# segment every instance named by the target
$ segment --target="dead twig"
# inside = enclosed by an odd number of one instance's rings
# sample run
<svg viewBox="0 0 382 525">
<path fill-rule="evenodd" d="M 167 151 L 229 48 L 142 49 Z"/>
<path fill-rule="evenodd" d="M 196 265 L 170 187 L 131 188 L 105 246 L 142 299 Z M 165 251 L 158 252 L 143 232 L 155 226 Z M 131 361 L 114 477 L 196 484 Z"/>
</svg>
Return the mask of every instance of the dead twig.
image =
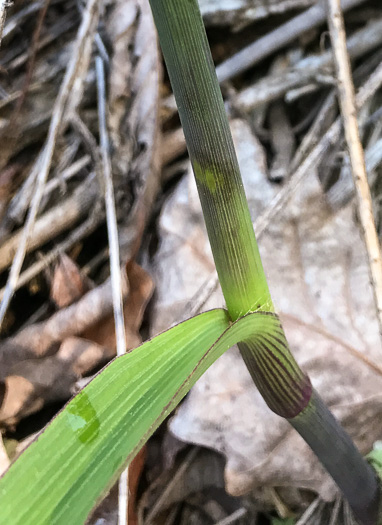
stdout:
<svg viewBox="0 0 382 525">
<path fill-rule="evenodd" d="M 312 82 L 316 85 L 334 85 L 333 51 L 331 50 L 319 55 L 312 55 L 302 59 L 294 66 L 288 68 L 284 71 L 277 74 L 273 74 L 261 79 L 240 92 L 235 99 L 234 104 L 242 111 L 247 112 L 263 104 L 277 99 L 281 97 L 289 91 L 300 87 L 304 88 Z M 358 58 L 364 55 L 380 45 L 382 41 L 382 20 L 378 19 L 373 21 L 358 31 L 348 39 L 348 46 L 349 54 L 352 59 Z"/>
<path fill-rule="evenodd" d="M 284 102 L 280 99 L 270 105 L 268 112 L 268 116 L 270 132 L 270 141 L 273 152 L 273 158 L 270 166 L 268 175 L 270 180 L 281 182 L 287 177 L 290 164 L 292 158 L 295 150 L 295 136 Z M 275 60 L 271 68 L 272 73 L 281 72 L 286 69 L 288 62 L 287 57 L 283 55 Z"/>
<path fill-rule="evenodd" d="M 153 505 L 147 515 L 145 521 L 146 525 L 152 525 L 154 519 L 158 514 L 164 506 L 164 504 L 167 500 L 169 495 L 173 489 L 173 488 L 183 477 L 185 473 L 195 459 L 200 450 L 201 449 L 195 445 L 190 451 L 184 459 L 173 477 L 157 500 Z"/>
<path fill-rule="evenodd" d="M 40 51 L 54 42 L 72 28 L 77 25 L 78 16 L 71 11 L 60 18 L 58 22 L 50 27 L 50 33 L 40 40 L 37 46 L 37 51 Z M 24 65 L 29 60 L 29 51 L 26 51 L 15 58 L 12 57 L 13 53 L 11 54 L 11 58 L 5 56 L 3 60 L 1 60 L 0 65 L 6 67 L 8 71 L 13 71 Z"/>
<path fill-rule="evenodd" d="M 106 215 L 110 256 L 110 269 L 112 289 L 117 355 L 119 356 L 126 353 L 126 338 L 124 321 L 119 249 L 118 232 L 110 157 L 109 154 L 110 147 L 106 121 L 106 103 L 104 68 L 102 57 L 96 56 L 96 63 L 97 84 L 98 96 L 98 108 L 102 170 L 104 177 Z M 126 468 L 119 478 L 118 521 L 119 525 L 127 525 L 128 495 L 128 468 Z"/>
<path fill-rule="evenodd" d="M 355 92 L 352 78 L 350 62 L 346 46 L 346 39 L 343 16 L 341 9 L 340 0 L 328 0 L 328 21 L 333 50 L 334 61 L 336 69 L 339 100 L 344 124 L 345 136 L 348 148 L 355 186 L 361 227 L 366 247 L 369 263 L 370 272 L 381 337 L 382 335 L 382 263 L 380 246 L 374 220 L 370 190 L 368 183 L 365 164 L 364 152 L 360 140 L 356 110 Z"/>
<path fill-rule="evenodd" d="M 230 79 L 239 74 L 245 71 L 276 51 L 298 38 L 302 34 L 325 22 L 326 18 L 325 2 L 319 1 L 317 4 L 307 10 L 256 41 L 225 61 L 217 67 L 217 75 L 220 82 Z M 366 0 L 342 0 L 342 8 L 345 12 L 363 3 Z"/>
<path fill-rule="evenodd" d="M 231 525 L 240 519 L 246 516 L 248 512 L 246 508 L 240 508 L 234 512 L 230 515 L 216 523 L 214 524 L 217 525 Z"/>
<path fill-rule="evenodd" d="M 289 176 L 293 174 L 303 162 L 303 161 L 312 150 L 314 146 L 325 133 L 336 117 L 337 110 L 336 101 L 334 90 L 331 90 L 325 99 L 319 110 L 315 120 L 301 142 L 291 162 L 289 169 Z"/>
<path fill-rule="evenodd" d="M 25 7 L 19 10 L 18 12 L 7 19 L 7 22 L 3 30 L 2 37 L 5 38 L 9 36 L 18 31 L 24 21 L 32 14 L 41 9 L 44 0 L 40 0 L 29 4 Z M 10 3 L 6 0 L 1 0 L 0 5 L 7 7 Z M 0 7 L 0 14 L 2 11 L 3 7 Z"/>
<path fill-rule="evenodd" d="M 0 0 L 0 46 L 1 44 L 6 15 L 6 7 L 9 5 L 8 0 Z"/>
<path fill-rule="evenodd" d="M 3 33 L 5 21 L 6 8 L 10 5 L 9 4 L 8 0 L 0 0 L 0 45 L 3 38 Z"/>
<path fill-rule="evenodd" d="M 320 497 L 317 497 L 311 504 L 307 509 L 302 516 L 298 521 L 296 525 L 308 525 L 308 523 L 312 523 L 311 519 L 313 515 L 320 514 L 320 512 L 325 504 Z M 318 519 L 317 515 L 314 519 Z"/>
<path fill-rule="evenodd" d="M 33 231 L 28 240 L 28 244 L 23 247 L 23 256 L 33 250 L 37 248 L 60 233 L 74 225 L 79 219 L 85 215 L 94 204 L 98 194 L 98 186 L 93 173 L 75 191 L 70 197 L 38 218 L 34 225 Z M 6 269 L 12 262 L 13 257 L 18 257 L 20 244 L 24 242 L 25 229 L 15 233 L 6 241 L 2 245 L 0 249 L 0 271 Z M 13 292 L 17 286 L 18 272 L 16 280 L 12 284 Z M 4 297 L 7 293 L 5 290 Z"/>
<path fill-rule="evenodd" d="M 24 259 L 28 242 L 34 226 L 41 200 L 43 196 L 45 183 L 47 179 L 57 138 L 64 120 L 64 111 L 68 112 L 78 104 L 85 74 L 83 70 L 87 71 L 91 53 L 91 46 L 97 25 L 99 13 L 99 0 L 89 0 L 86 8 L 74 47 L 75 51 L 68 65 L 55 105 L 45 147 L 41 155 L 41 164 L 39 173 L 36 179 L 36 185 L 25 224 L 9 275 L 4 296 L 0 306 L 0 329 L 14 292 Z M 77 83 L 77 90 L 72 90 L 74 82 L 78 76 L 79 68 L 82 67 L 82 81 Z"/>
<path fill-rule="evenodd" d="M 344 206 L 353 198 L 355 191 L 351 170 L 352 169 L 345 163 L 341 170 L 338 181 L 330 188 L 326 194 L 327 200 L 333 210 L 337 210 Z M 372 145 L 365 149 L 365 155 L 366 171 L 368 175 L 369 186 L 372 187 L 376 180 L 377 174 L 375 170 L 382 162 L 382 138 L 380 138 Z"/>
<path fill-rule="evenodd" d="M 249 69 L 276 51 L 295 40 L 302 34 L 325 22 L 326 18 L 325 3 L 321 0 L 317 4 L 285 23 L 275 29 L 240 51 L 219 65 L 216 70 L 217 76 L 220 83 L 227 81 Z M 342 0 L 342 10 L 346 11 L 363 3 L 366 0 Z M 164 104 L 170 117 L 176 110 L 176 105 L 174 97 L 170 96 L 165 100 Z M 298 76 L 294 75 L 292 83 L 286 90 L 290 89 L 296 85 L 300 85 Z M 261 92 L 261 97 L 266 97 L 266 90 Z"/>
<path fill-rule="evenodd" d="M 14 140 L 17 140 L 18 135 L 17 124 L 19 116 L 26 99 L 31 82 L 32 77 L 36 60 L 38 43 L 40 38 L 44 20 L 46 16 L 50 2 L 50 0 L 45 0 L 41 8 L 38 16 L 36 26 L 32 38 L 30 54 L 27 70 L 22 89 L 22 94 L 17 101 L 16 107 L 8 125 L 8 129 L 14 133 Z M 16 132 L 12 131 L 16 127 Z"/>
<path fill-rule="evenodd" d="M 98 106 L 102 170 L 104 176 L 106 217 L 107 223 L 110 258 L 110 268 L 113 296 L 114 313 L 116 334 L 117 355 L 123 355 L 126 351 L 126 344 L 121 287 L 120 256 L 119 254 L 118 231 L 111 166 L 109 151 L 110 148 L 106 122 L 105 95 L 105 89 L 104 70 L 102 58 L 98 56 L 96 59 L 97 83 L 98 93 Z"/>
<path fill-rule="evenodd" d="M 276 100 L 293 91 L 296 95 L 301 96 L 307 88 L 311 88 L 310 82 L 314 82 L 316 90 L 318 85 L 332 85 L 334 81 L 332 69 L 333 59 L 332 51 L 330 50 L 322 54 L 305 57 L 292 67 L 287 68 L 281 72 L 274 72 L 251 85 L 232 97 L 232 105 L 237 112 L 246 113 L 265 104 Z M 382 19 L 377 19 L 355 33 L 348 40 L 348 48 L 351 58 L 355 59 L 363 56 L 382 43 Z M 170 162 L 178 155 L 186 151 L 184 139 L 180 130 L 165 134 L 164 147 L 164 163 Z M 168 113 L 167 118 L 177 111 L 175 100 L 172 96 L 166 99 L 163 104 Z"/>
<path fill-rule="evenodd" d="M 83 222 L 80 226 L 71 232 L 68 238 L 57 246 L 40 260 L 33 264 L 23 272 L 20 275 L 15 288 L 16 291 L 25 285 L 55 261 L 62 253 L 66 252 L 75 244 L 94 231 L 96 227 L 100 224 L 104 218 L 102 212 L 96 208 L 96 213 L 91 213 L 88 219 Z M 3 298 L 5 290 L 3 287 L 0 291 L 0 300 Z"/>
</svg>

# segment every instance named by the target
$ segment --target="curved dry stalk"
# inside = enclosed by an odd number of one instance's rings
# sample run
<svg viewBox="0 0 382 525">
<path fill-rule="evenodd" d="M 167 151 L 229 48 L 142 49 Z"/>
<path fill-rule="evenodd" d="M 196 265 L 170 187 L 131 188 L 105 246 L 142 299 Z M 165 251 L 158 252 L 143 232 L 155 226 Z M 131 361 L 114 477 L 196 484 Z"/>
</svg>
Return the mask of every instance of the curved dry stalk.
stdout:
<svg viewBox="0 0 382 525">
<path fill-rule="evenodd" d="M 340 0 L 328 0 L 328 21 L 332 43 L 334 60 L 337 74 L 338 95 L 343 119 L 345 134 L 356 192 L 361 228 L 365 243 L 368 257 L 369 268 L 380 331 L 382 337 L 382 262 L 380 245 L 375 225 L 373 213 L 371 195 L 366 172 L 364 152 L 361 144 L 357 120 L 355 92 L 352 78 L 350 62 L 346 44 L 346 39 L 344 23 L 341 7 Z"/>
</svg>

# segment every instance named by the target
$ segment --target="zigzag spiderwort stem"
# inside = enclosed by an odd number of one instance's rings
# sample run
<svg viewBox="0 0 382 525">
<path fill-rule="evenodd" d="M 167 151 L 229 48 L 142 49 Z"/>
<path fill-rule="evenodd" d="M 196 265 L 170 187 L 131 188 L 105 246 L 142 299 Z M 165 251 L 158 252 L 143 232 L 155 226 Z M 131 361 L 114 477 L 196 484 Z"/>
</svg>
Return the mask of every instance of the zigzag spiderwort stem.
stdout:
<svg viewBox="0 0 382 525">
<path fill-rule="evenodd" d="M 220 282 L 232 322 L 249 312 L 258 310 L 272 313 L 274 309 L 261 261 L 232 139 L 197 0 L 150 0 L 151 5 L 170 79 L 176 100 L 197 185 L 208 234 Z M 375 472 L 361 455 L 351 440 L 312 388 L 309 378 L 299 368 L 290 351 L 280 323 L 275 331 L 260 329 L 248 340 L 239 344 L 239 349 L 253 379 L 271 410 L 288 419 L 310 446 L 338 484 L 360 521 L 365 525 L 377 525 L 379 490 Z M 356 488 L 362 483 L 363 490 Z"/>
</svg>

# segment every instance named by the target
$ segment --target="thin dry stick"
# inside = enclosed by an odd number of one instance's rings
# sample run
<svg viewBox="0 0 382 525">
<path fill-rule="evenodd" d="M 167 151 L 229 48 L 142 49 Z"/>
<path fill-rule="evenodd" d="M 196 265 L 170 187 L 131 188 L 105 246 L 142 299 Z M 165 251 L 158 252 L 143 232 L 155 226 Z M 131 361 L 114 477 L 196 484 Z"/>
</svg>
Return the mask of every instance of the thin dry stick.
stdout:
<svg viewBox="0 0 382 525">
<path fill-rule="evenodd" d="M 324 504 L 320 497 L 317 497 L 307 509 L 299 520 L 296 525 L 307 525 L 307 524 L 312 516 L 316 513 L 316 510 Z"/>
<path fill-rule="evenodd" d="M 18 248 L 14 258 L 7 282 L 3 299 L 0 306 L 0 329 L 8 307 L 13 295 L 25 256 L 28 241 L 32 231 L 36 218 L 41 200 L 43 196 L 45 183 L 47 179 L 52 160 L 54 150 L 56 142 L 67 106 L 70 99 L 71 92 L 80 64 L 84 62 L 84 50 L 87 48 L 89 56 L 91 39 L 93 37 L 98 19 L 99 7 L 99 0 L 89 0 L 86 8 L 74 47 L 75 51 L 68 65 L 55 105 L 48 133 L 47 141 L 41 156 L 41 163 L 39 172 L 36 181 L 35 192 L 32 198 L 29 210 Z"/>
<path fill-rule="evenodd" d="M 99 225 L 103 218 L 102 212 L 93 213 L 77 228 L 71 233 L 67 239 L 58 245 L 40 260 L 33 264 L 20 275 L 15 288 L 16 291 L 25 285 L 55 261 L 63 252 L 67 252 L 72 246 L 94 231 L 97 226 Z M 5 288 L 0 288 L 0 301 L 3 297 L 5 292 Z"/>
<path fill-rule="evenodd" d="M 338 519 L 339 513 L 342 503 L 342 499 L 340 495 L 339 494 L 336 498 L 335 502 L 331 516 L 330 521 L 328 525 L 335 525 L 338 523 Z"/>
<path fill-rule="evenodd" d="M 242 507 L 234 512 L 230 515 L 223 519 L 218 522 L 215 523 L 215 525 L 231 525 L 240 519 L 246 516 L 248 512 L 247 509 L 246 509 Z"/>
<path fill-rule="evenodd" d="M 30 45 L 30 56 L 28 61 L 26 74 L 23 82 L 22 93 L 21 97 L 18 98 L 15 109 L 9 122 L 8 127 L 14 134 L 14 140 L 17 140 L 17 136 L 19 135 L 17 127 L 21 111 L 25 103 L 33 75 L 36 59 L 39 41 L 45 18 L 50 4 L 50 0 L 44 0 L 39 13 L 37 17 L 37 21 L 32 38 L 32 41 Z M 16 128 L 16 133 L 14 132 L 14 128 Z"/>
<path fill-rule="evenodd" d="M 189 452 L 168 484 L 154 504 L 152 506 L 146 517 L 145 525 L 152 525 L 154 519 L 158 514 L 164 507 L 165 502 L 169 501 L 169 496 L 174 489 L 179 483 L 190 466 L 195 459 L 200 450 L 199 446 L 195 446 Z"/>
<path fill-rule="evenodd" d="M 343 17 L 341 9 L 340 0 L 328 0 L 328 21 L 333 50 L 334 59 L 337 75 L 337 80 L 339 99 L 344 124 L 345 136 L 349 152 L 351 167 L 356 190 L 357 201 L 361 227 L 367 251 L 371 279 L 379 324 L 380 333 L 382 337 L 382 267 L 381 250 L 373 216 L 372 201 L 366 171 L 364 153 L 360 140 L 356 110 L 355 92 L 352 78 L 350 62 L 346 45 L 346 38 Z"/>
<path fill-rule="evenodd" d="M 319 55 L 311 55 L 303 58 L 296 64 L 287 68 L 283 71 L 270 74 L 262 78 L 240 91 L 234 99 L 234 105 L 243 112 L 247 112 L 266 103 L 280 98 L 287 94 L 286 98 L 290 100 L 290 94 L 294 89 L 294 97 L 302 95 L 297 92 L 299 88 L 305 89 L 313 84 L 317 90 L 320 84 L 332 86 L 334 81 L 334 70 L 332 49 Z M 382 37 L 382 19 L 378 19 L 364 26 L 349 37 L 347 44 L 350 57 L 354 60 L 366 55 L 372 50 L 377 48 L 381 45 Z"/>
<path fill-rule="evenodd" d="M 6 15 L 6 8 L 9 4 L 8 5 L 8 0 L 0 0 L 0 46 L 1 44 Z"/>
<path fill-rule="evenodd" d="M 106 122 L 105 91 L 104 64 L 101 56 L 96 56 L 96 63 L 98 98 L 98 106 L 102 170 L 104 175 L 105 191 L 105 202 L 108 236 L 110 255 L 110 268 L 112 288 L 114 317 L 116 337 L 117 355 L 122 355 L 126 353 L 126 341 L 124 319 L 119 249 L 118 232 L 112 176 L 111 163 L 109 153 L 109 141 Z M 120 475 L 119 484 L 118 521 L 119 525 L 127 525 L 128 521 L 127 513 L 128 511 L 128 468 Z"/>
<path fill-rule="evenodd" d="M 94 174 L 90 174 L 81 185 L 79 185 L 73 193 L 59 205 L 52 208 L 38 218 L 34 224 L 33 231 L 30 236 L 24 252 L 27 253 L 41 246 L 48 241 L 77 223 L 79 219 L 89 212 L 98 196 L 98 186 Z M 24 229 L 16 232 L 0 246 L 0 271 L 2 271 L 12 263 L 13 256 L 17 251 L 24 234 Z"/>
<path fill-rule="evenodd" d="M 315 5 L 268 33 L 240 51 L 220 64 L 216 69 L 217 76 L 220 83 L 227 81 L 244 72 L 272 54 L 295 40 L 302 34 L 325 22 L 326 17 L 325 0 L 320 0 Z M 342 6 L 344 11 L 349 10 L 365 2 L 365 0 L 342 0 Z M 176 110 L 175 98 L 171 95 L 165 100 L 165 105 L 171 113 Z"/>
<path fill-rule="evenodd" d="M 263 214 L 253 223 L 255 229 L 256 237 L 259 239 L 275 216 L 279 213 L 305 176 L 310 172 L 319 161 L 331 145 L 338 141 L 341 131 L 341 122 L 338 117 L 326 133 L 311 151 L 288 182 L 277 194 Z M 216 273 L 208 279 L 207 279 L 193 299 L 187 303 L 184 312 L 187 316 L 192 316 L 199 312 L 218 284 L 218 279 Z M 371 75 L 359 91 L 356 97 L 356 104 L 358 108 L 362 107 L 375 93 L 382 84 L 382 62 Z M 185 318 L 183 314 L 181 318 Z"/>
<path fill-rule="evenodd" d="M 298 38 L 302 34 L 325 22 L 326 16 L 325 6 L 324 1 L 320 0 L 315 5 L 254 42 L 230 58 L 225 61 L 217 67 L 217 75 L 220 83 L 227 80 L 243 72 L 274 52 Z M 342 6 L 344 10 L 349 10 L 358 5 L 362 4 L 366 0 L 342 0 Z"/>
</svg>

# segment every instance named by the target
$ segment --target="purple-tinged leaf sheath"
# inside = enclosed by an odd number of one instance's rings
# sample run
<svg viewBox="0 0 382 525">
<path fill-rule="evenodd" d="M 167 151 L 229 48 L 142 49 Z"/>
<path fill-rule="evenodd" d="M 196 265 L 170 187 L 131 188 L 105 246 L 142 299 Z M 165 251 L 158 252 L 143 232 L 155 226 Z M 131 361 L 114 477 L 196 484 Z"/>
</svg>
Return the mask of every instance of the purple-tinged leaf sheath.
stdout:
<svg viewBox="0 0 382 525">
<path fill-rule="evenodd" d="M 264 323 L 262 328 L 252 335 L 251 339 L 243 341 L 238 345 L 243 358 L 254 382 L 271 410 L 277 414 L 288 419 L 296 416 L 307 406 L 311 397 L 312 389 L 311 383 L 308 377 L 299 367 L 290 351 L 278 316 L 274 314 L 272 324 Z"/>
</svg>

